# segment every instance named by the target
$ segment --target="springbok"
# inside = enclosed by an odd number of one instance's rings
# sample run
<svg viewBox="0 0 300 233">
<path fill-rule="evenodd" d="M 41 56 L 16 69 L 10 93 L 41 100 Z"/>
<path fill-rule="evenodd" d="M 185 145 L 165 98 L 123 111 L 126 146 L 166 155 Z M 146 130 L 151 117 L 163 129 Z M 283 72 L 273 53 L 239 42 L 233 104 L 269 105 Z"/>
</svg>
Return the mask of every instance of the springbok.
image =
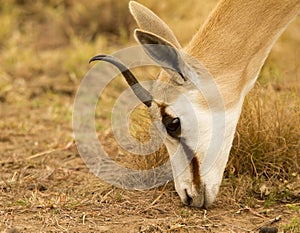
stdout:
<svg viewBox="0 0 300 233">
<path fill-rule="evenodd" d="M 168 134 L 165 142 L 170 158 L 176 154 L 175 159 L 171 159 L 171 163 L 176 190 L 184 204 L 199 207 L 209 207 L 216 198 L 232 144 L 237 124 L 245 96 L 253 86 L 266 59 L 274 43 L 287 26 L 297 15 L 300 9 L 300 0 L 220 0 L 204 24 L 186 47 L 182 48 L 171 29 L 161 19 L 145 6 L 133 1 L 129 2 L 129 8 L 139 27 L 134 33 L 136 39 L 142 46 L 147 55 L 153 60 L 164 67 L 158 76 L 159 83 L 154 85 L 150 91 L 146 90 L 120 61 L 111 56 L 103 55 L 97 55 L 90 60 L 101 60 L 112 63 L 120 69 L 127 82 L 132 88 L 135 94 L 148 108 L 153 119 L 160 120 Z M 212 141 L 221 142 L 219 146 L 211 145 Z M 169 86 L 177 87 L 176 91 Z M 212 88 L 212 80 L 216 88 Z M 211 81 L 207 76 L 213 77 Z M 187 162 L 188 166 L 183 167 Z M 215 97 L 219 94 L 220 98 Z M 210 93 L 214 91 L 219 93 Z M 196 118 L 192 116 L 196 114 Z"/>
</svg>

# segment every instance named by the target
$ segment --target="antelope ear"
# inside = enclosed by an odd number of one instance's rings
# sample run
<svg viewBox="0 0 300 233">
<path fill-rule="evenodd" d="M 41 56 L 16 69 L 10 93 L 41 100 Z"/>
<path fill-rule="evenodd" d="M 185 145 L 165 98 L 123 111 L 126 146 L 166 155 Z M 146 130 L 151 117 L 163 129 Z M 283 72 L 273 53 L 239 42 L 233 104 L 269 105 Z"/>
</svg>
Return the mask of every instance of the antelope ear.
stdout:
<svg viewBox="0 0 300 233">
<path fill-rule="evenodd" d="M 174 70 L 181 75 L 181 77 L 185 80 L 184 75 L 183 77 L 182 67 L 184 63 L 179 52 L 175 46 L 168 41 L 155 34 L 137 29 L 136 29 L 134 34 L 136 39 L 143 47 L 143 48 L 150 58 L 167 70 Z"/>
<path fill-rule="evenodd" d="M 165 38 L 173 44 L 174 44 L 176 48 L 181 48 L 181 47 L 173 32 L 166 23 L 162 20 L 154 13 L 146 7 L 134 1 L 130 1 L 129 6 L 130 11 L 137 23 L 139 27 L 143 30 L 148 31 L 154 34 L 158 35 L 163 38 Z"/>
</svg>

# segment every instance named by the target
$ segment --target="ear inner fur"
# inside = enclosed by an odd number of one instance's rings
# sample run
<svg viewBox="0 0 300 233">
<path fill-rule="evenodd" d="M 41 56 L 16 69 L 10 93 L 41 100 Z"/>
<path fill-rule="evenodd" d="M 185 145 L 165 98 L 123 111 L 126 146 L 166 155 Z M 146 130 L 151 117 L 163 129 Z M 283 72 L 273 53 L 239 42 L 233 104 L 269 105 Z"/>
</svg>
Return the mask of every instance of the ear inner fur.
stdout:
<svg viewBox="0 0 300 233">
<path fill-rule="evenodd" d="M 167 41 L 159 36 L 149 32 L 138 29 L 136 29 L 135 32 L 135 37 L 138 42 L 142 45 L 146 53 L 156 62 L 164 68 L 171 69 L 175 71 L 182 77 L 185 82 L 187 80 L 186 79 L 183 74 L 182 70 L 180 68 L 180 61 L 182 64 L 182 60 L 181 56 L 176 48 L 171 42 Z"/>
</svg>

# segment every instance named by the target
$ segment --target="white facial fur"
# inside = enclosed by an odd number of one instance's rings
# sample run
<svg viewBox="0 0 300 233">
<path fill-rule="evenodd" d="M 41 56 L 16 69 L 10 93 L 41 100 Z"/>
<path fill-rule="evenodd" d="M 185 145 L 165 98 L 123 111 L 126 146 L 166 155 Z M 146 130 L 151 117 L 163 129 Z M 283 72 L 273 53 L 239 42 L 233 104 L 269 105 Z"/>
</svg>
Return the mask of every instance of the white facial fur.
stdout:
<svg viewBox="0 0 300 233">
<path fill-rule="evenodd" d="M 217 131 L 223 132 L 224 134 L 221 133 L 212 135 L 213 138 L 218 138 L 218 140 L 222 140 L 219 150 L 215 152 L 216 154 L 205 153 L 205 154 L 202 160 L 201 169 L 201 178 L 205 187 L 205 208 L 211 205 L 217 196 L 224 172 L 232 144 L 237 124 L 241 111 L 243 100 L 241 100 L 239 104 L 232 108 L 225 111 L 225 124 L 219 125 L 215 125 L 217 124 L 206 126 L 207 127 L 217 127 Z M 221 119 L 219 120 L 223 120 L 223 113 L 213 113 L 217 115 L 220 115 Z M 211 160 L 211 156 L 217 159 L 215 160 Z"/>
<path fill-rule="evenodd" d="M 199 164 L 200 185 L 197 186 L 193 181 L 195 178 L 191 166 L 191 158 L 188 159 L 179 140 L 169 136 L 165 144 L 170 155 L 176 189 L 183 203 L 199 207 L 209 207 L 215 199 L 217 195 L 232 143 L 238 119 L 241 111 L 242 101 L 235 108 L 229 109 L 224 112 L 213 112 L 209 109 L 201 107 L 197 100 L 197 91 L 190 91 L 179 96 L 175 102 L 165 109 L 169 115 L 180 118 L 181 126 L 181 137 L 190 149 L 193 150 Z"/>
</svg>

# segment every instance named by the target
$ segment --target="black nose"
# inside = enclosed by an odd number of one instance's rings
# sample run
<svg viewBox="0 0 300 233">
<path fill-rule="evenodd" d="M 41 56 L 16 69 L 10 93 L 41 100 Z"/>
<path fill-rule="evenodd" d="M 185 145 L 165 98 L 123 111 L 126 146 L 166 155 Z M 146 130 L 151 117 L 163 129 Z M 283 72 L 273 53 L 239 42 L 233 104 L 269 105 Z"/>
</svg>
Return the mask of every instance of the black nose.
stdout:
<svg viewBox="0 0 300 233">
<path fill-rule="evenodd" d="M 190 195 L 188 194 L 186 188 L 185 190 L 186 197 L 185 202 L 186 205 L 191 205 L 193 201 L 192 197 L 188 196 Z"/>
</svg>

